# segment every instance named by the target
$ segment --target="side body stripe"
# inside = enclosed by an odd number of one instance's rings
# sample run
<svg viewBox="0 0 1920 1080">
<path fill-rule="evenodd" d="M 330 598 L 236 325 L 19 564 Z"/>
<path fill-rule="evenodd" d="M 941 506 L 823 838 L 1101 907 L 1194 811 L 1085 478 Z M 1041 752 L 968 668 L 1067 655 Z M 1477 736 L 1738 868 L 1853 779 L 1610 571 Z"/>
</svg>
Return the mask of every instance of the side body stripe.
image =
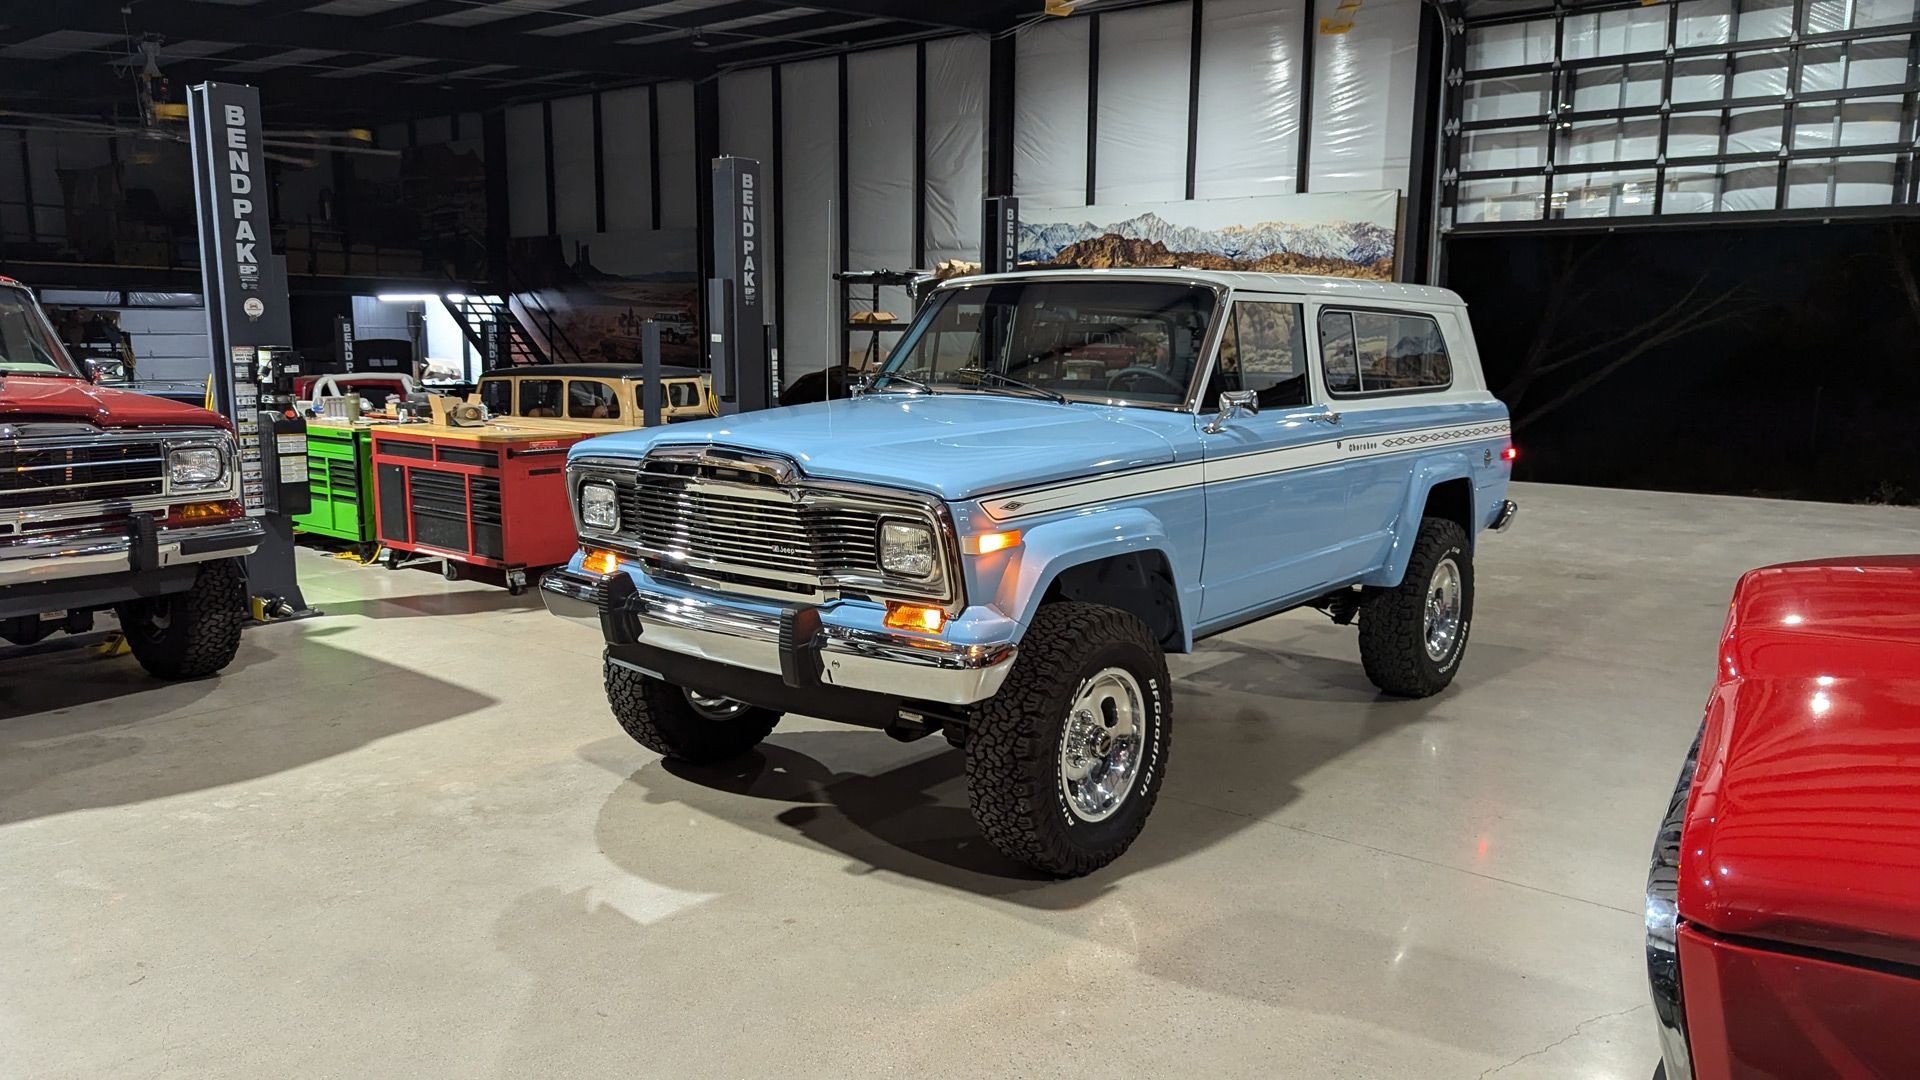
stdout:
<svg viewBox="0 0 1920 1080">
<path fill-rule="evenodd" d="M 1351 437 L 1337 437 L 1316 442 L 1201 461 L 1146 467 L 1095 478 L 992 495 L 980 500 L 981 509 L 994 521 L 1010 521 L 1125 498 L 1146 496 L 1211 483 L 1224 483 L 1337 463 L 1463 445 L 1510 436 L 1509 420 L 1478 422 Z"/>
</svg>

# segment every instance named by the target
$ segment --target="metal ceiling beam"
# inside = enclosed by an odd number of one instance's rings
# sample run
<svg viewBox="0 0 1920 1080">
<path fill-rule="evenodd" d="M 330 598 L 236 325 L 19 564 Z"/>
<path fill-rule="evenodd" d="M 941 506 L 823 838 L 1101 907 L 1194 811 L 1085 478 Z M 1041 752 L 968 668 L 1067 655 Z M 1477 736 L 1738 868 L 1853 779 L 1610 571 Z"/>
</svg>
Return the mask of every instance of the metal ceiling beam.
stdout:
<svg viewBox="0 0 1920 1080">
<path fill-rule="evenodd" d="M 123 16 L 121 0 L 61 0 L 56 4 L 41 4 L 7 16 L 8 26 L 46 33 L 64 29 L 113 34 L 153 32 L 174 40 L 194 39 L 371 53 L 389 56 L 419 55 L 480 65 L 501 64 L 557 71 L 579 72 L 623 78 L 692 78 L 705 73 L 707 66 L 694 58 L 664 53 L 646 53 L 633 47 L 607 43 L 599 36 L 587 35 L 590 41 L 499 33 L 486 27 L 423 26 L 416 37 L 381 33 L 361 18 L 297 12 L 252 15 L 228 6 L 168 0 L 144 0 Z"/>
<path fill-rule="evenodd" d="M 931 4 L 921 0 L 796 0 L 797 4 L 816 10 L 866 18 L 879 18 L 943 30 L 988 33 L 1006 29 L 1009 20 L 998 10 L 1009 5 L 987 3 Z M 778 0 L 754 0 L 763 10 L 772 11 L 796 5 Z M 939 7 L 937 15 L 927 9 Z"/>
</svg>

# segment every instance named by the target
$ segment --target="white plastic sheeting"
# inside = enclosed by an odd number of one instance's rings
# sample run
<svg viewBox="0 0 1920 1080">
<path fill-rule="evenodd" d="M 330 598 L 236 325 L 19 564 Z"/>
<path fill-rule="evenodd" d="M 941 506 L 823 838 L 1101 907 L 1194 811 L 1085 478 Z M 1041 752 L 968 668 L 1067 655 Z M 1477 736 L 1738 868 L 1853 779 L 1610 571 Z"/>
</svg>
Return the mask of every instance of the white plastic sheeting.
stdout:
<svg viewBox="0 0 1920 1080">
<path fill-rule="evenodd" d="M 838 270 L 836 207 L 838 184 L 838 62 L 831 58 L 781 66 L 778 74 L 782 81 L 782 232 L 785 244 L 780 270 L 784 282 L 781 331 L 784 377 L 788 380 L 826 367 L 839 348 L 838 305 L 832 274 Z"/>
<path fill-rule="evenodd" d="M 553 181 L 556 225 L 559 232 L 565 234 L 591 233 L 597 231 L 597 186 L 593 116 L 593 100 L 589 95 L 554 100 L 550 105 L 554 153 Z"/>
<path fill-rule="evenodd" d="M 846 267 L 853 270 L 910 268 L 914 263 L 916 76 L 916 53 L 912 45 L 853 54 L 848 59 L 847 110 L 848 190 Z M 912 312 L 904 288 L 881 289 L 880 308 L 904 320 Z M 862 349 L 867 343 L 860 334 L 853 347 Z"/>
<path fill-rule="evenodd" d="M 1202 8 L 1201 63 L 1197 115 L 1195 197 L 1207 198 L 1294 193 L 1297 187 L 1301 42 L 1305 0 L 1206 0 Z"/>
<path fill-rule="evenodd" d="M 504 117 L 507 169 L 509 231 L 512 236 L 540 236 L 548 234 L 544 107 L 538 104 L 508 106 Z"/>
<path fill-rule="evenodd" d="M 706 181 L 710 174 L 696 159 L 694 91 L 691 82 L 662 83 L 657 89 L 659 129 L 661 228 L 697 228 L 698 219 L 697 184 Z"/>
<path fill-rule="evenodd" d="M 1319 35 L 1315 48 L 1313 107 L 1308 191 L 1406 190 L 1408 182 L 1414 109 L 1417 87 L 1420 0 L 1371 0 L 1362 6 L 1350 0 L 1317 0 Z"/>
<path fill-rule="evenodd" d="M 1183 199 L 1185 191 L 1192 18 L 1190 3 L 1171 3 L 1101 16 L 1096 121 L 1096 204 L 1109 204 Z"/>
<path fill-rule="evenodd" d="M 932 41 L 926 44 L 925 227 L 925 260 L 929 267 L 945 260 L 978 261 L 984 179 L 985 114 L 989 80 L 990 46 L 985 38 L 967 37 Z"/>
<path fill-rule="evenodd" d="M 752 158 L 759 162 L 762 188 L 761 199 L 770 201 L 774 187 L 774 146 L 772 92 L 773 68 L 755 68 L 726 73 L 720 77 L 718 91 L 718 154 Z M 777 229 L 764 227 L 758 232 L 760 276 L 764 296 L 777 296 L 775 280 L 778 274 L 779 254 L 776 245 Z M 768 314 L 773 315 L 769 301 Z"/>
<path fill-rule="evenodd" d="M 652 229 L 652 173 L 649 89 L 640 87 L 607 92 L 602 96 L 602 162 L 608 230 L 614 232 Z"/>
<path fill-rule="evenodd" d="M 1042 23 L 1022 32 L 1016 40 L 1016 68 L 1014 158 L 1014 194 L 1041 206 L 1085 205 L 1086 196 L 1089 48 L 1088 19 L 1070 18 Z"/>
</svg>

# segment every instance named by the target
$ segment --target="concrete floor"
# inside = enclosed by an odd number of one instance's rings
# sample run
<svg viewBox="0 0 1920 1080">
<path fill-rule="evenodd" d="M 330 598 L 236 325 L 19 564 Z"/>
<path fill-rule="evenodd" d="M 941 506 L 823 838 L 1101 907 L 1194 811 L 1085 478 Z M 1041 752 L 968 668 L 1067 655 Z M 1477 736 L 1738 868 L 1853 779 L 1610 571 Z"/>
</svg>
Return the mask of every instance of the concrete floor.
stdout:
<svg viewBox="0 0 1920 1080">
<path fill-rule="evenodd" d="M 1012 1075 L 1645 1079 L 1656 1057 L 1641 967 L 1641 885 L 1654 827 L 1699 717 L 1729 586 L 1743 568 L 1783 559 L 1920 549 L 1920 511 L 1526 486 L 1516 529 L 1483 545 L 1474 638 L 1456 687 L 1429 702 L 1379 699 L 1360 673 L 1353 634 L 1307 612 L 1267 620 L 1178 658 L 1174 753 L 1158 812 L 1129 856 L 1091 879 L 1056 884 L 1022 875 L 976 838 L 964 805 L 959 758 L 939 737 L 910 745 L 810 720 L 788 720 L 758 755 L 728 770 L 670 768 L 618 732 L 600 696 L 597 639 L 502 591 L 302 554 L 301 575 L 325 618 L 250 631 L 238 662 L 221 679 L 176 686 L 148 681 L 131 661 L 70 653 L 12 661 L 0 673 L 0 1072 L 9 1077 Z"/>
</svg>

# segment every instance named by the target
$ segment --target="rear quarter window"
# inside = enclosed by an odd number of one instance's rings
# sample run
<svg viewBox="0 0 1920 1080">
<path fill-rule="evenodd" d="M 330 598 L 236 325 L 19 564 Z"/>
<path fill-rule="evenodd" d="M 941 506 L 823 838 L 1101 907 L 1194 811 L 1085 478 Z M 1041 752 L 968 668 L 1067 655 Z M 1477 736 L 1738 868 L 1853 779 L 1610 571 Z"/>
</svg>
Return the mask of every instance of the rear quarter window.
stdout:
<svg viewBox="0 0 1920 1080">
<path fill-rule="evenodd" d="M 1318 321 L 1323 369 L 1329 391 L 1335 395 L 1354 395 L 1442 389 L 1452 384 L 1451 361 L 1441 329 L 1435 318 L 1424 314 L 1323 308 Z"/>
</svg>

